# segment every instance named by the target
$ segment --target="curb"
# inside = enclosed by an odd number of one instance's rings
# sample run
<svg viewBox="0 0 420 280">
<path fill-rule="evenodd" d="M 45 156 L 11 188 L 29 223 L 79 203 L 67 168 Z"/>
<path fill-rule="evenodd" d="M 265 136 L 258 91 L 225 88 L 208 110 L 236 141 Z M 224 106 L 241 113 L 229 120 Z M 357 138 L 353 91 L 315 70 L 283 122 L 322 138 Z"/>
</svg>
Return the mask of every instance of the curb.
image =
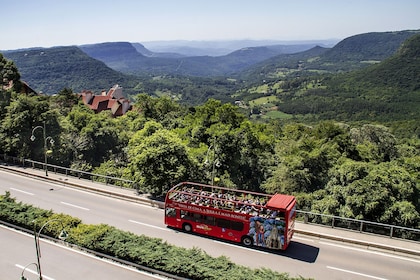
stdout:
<svg viewBox="0 0 420 280">
<path fill-rule="evenodd" d="M 310 232 L 311 231 L 300 230 L 295 228 L 295 233 L 319 238 L 320 239 L 327 239 L 345 243 L 353 244 L 363 246 L 368 248 L 372 248 L 384 250 L 389 251 L 396 253 L 407 254 L 416 256 L 420 256 L 420 251 L 414 250 L 388 245 L 377 243 L 348 238 L 333 235 Z"/>
</svg>

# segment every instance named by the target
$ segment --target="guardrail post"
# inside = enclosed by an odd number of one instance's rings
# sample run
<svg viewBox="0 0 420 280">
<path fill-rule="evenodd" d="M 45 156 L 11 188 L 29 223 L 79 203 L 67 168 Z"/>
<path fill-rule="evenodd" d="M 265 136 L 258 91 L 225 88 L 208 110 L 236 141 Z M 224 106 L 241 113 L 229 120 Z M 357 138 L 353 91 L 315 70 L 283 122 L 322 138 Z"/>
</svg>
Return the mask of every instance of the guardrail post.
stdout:
<svg viewBox="0 0 420 280">
<path fill-rule="evenodd" d="M 332 228 L 334 228 L 334 225 L 335 221 L 334 217 L 332 217 Z"/>
<path fill-rule="evenodd" d="M 392 225 L 390 228 L 390 238 L 394 237 L 393 236 L 393 231 L 394 227 Z"/>
<path fill-rule="evenodd" d="M 309 216 L 308 218 L 308 213 L 304 213 L 304 223 L 307 224 L 308 222 Z M 138 193 L 138 188 L 136 183 L 136 188 Z"/>
<path fill-rule="evenodd" d="M 363 222 L 360 222 L 360 227 L 359 231 L 362 232 L 363 232 Z"/>
</svg>

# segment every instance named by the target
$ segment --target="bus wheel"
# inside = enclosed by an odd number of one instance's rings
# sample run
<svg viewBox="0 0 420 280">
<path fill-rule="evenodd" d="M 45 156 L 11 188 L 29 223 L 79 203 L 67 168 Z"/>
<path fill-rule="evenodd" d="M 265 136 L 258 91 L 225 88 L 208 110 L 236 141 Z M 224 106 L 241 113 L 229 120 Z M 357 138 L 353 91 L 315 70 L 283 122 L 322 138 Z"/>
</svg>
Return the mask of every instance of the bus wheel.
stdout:
<svg viewBox="0 0 420 280">
<path fill-rule="evenodd" d="M 192 226 L 190 224 L 186 223 L 184 223 L 182 228 L 184 228 L 182 229 L 186 232 L 191 232 L 192 230 Z"/>
<path fill-rule="evenodd" d="M 242 238 L 242 244 L 246 246 L 250 246 L 253 245 L 253 241 L 251 237 L 247 236 L 246 236 Z"/>
</svg>

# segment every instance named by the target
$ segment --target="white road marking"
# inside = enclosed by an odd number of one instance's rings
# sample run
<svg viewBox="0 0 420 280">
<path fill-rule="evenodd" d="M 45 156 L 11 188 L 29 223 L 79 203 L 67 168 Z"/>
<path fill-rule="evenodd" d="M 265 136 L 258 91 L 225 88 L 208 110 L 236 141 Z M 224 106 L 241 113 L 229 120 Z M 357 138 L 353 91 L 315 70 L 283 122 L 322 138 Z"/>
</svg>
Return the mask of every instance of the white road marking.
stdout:
<svg viewBox="0 0 420 280">
<path fill-rule="evenodd" d="M 294 235 L 292 239 L 296 239 L 303 240 L 309 242 L 316 242 L 312 239 L 306 238 Z"/>
<path fill-rule="evenodd" d="M 27 194 L 32 196 L 35 194 L 28 192 L 18 189 L 12 187 L 9 189 L 22 193 Z"/>
<path fill-rule="evenodd" d="M 333 246 L 350 250 L 358 251 L 360 252 L 373 254 L 391 258 L 400 259 L 400 260 L 409 261 L 417 263 L 420 263 L 420 260 L 410 258 L 396 255 L 389 254 L 371 250 L 362 249 L 348 246 L 337 244 L 326 242 L 321 241 L 318 243 L 326 245 Z"/>
<path fill-rule="evenodd" d="M 148 204 L 137 202 L 129 202 L 131 205 L 136 206 L 137 206 L 150 209 L 155 210 L 162 210 L 162 211 L 164 210 L 159 208 L 153 207 L 152 206 L 150 203 Z"/>
<path fill-rule="evenodd" d="M 148 224 L 140 222 L 133 220 L 128 220 L 129 222 L 134 223 L 141 225 L 142 225 L 153 228 L 166 231 L 172 231 L 170 230 L 169 229 L 156 226 L 155 226 Z"/>
<path fill-rule="evenodd" d="M 335 267 L 327 266 L 328 270 L 329 269 L 335 270 L 348 273 L 365 277 L 374 279 L 383 280 L 388 280 L 385 278 L 383 278 L 370 275 L 357 272 L 349 270 L 339 268 Z"/>
<path fill-rule="evenodd" d="M 268 252 L 262 251 L 257 249 L 249 248 L 238 245 L 230 244 L 226 242 L 219 241 L 215 241 L 213 242 L 217 243 L 233 247 L 242 249 L 263 254 L 269 254 Z"/>
<path fill-rule="evenodd" d="M 62 204 L 76 208 L 88 211 L 90 211 L 90 209 L 80 206 L 64 202 L 61 202 L 61 204 Z"/>
<path fill-rule="evenodd" d="M 15 266 L 23 270 L 24 268 L 25 270 L 23 271 L 31 273 L 35 275 L 38 275 L 38 272 L 28 268 L 25 269 L 25 266 L 19 265 L 20 264 L 15 264 Z M 55 280 L 54 279 L 54 278 L 49 277 L 43 274 L 42 273 L 42 278 L 45 279 Z"/>
</svg>

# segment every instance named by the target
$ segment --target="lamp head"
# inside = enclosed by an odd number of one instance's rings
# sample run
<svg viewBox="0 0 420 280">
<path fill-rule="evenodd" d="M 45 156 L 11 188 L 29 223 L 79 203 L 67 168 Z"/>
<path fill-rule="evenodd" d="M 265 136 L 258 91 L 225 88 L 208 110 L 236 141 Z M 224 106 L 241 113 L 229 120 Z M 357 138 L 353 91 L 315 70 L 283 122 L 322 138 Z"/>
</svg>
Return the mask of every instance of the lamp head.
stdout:
<svg viewBox="0 0 420 280">
<path fill-rule="evenodd" d="M 67 239 L 68 235 L 68 233 L 64 230 L 63 229 L 60 233 L 60 235 L 58 237 L 59 239 L 65 241 Z"/>
<path fill-rule="evenodd" d="M 37 138 L 33 135 L 31 135 L 30 140 L 33 141 Z"/>
</svg>

